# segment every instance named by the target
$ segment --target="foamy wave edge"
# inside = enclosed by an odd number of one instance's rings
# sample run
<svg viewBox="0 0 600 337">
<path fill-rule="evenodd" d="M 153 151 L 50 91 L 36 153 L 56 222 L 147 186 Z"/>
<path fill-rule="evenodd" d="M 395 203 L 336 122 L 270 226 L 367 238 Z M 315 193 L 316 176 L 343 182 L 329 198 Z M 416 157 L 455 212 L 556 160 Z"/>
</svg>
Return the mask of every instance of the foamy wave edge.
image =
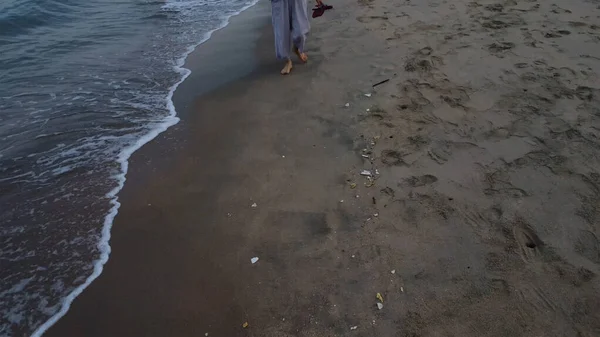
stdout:
<svg viewBox="0 0 600 337">
<path fill-rule="evenodd" d="M 226 27 L 229 23 L 231 18 L 236 16 L 258 3 L 259 0 L 254 0 L 241 9 L 225 19 L 221 25 L 215 29 L 206 33 L 204 37 L 197 43 L 189 47 L 185 53 L 176 61 L 176 65 L 173 67 L 174 71 L 182 75 L 180 80 L 171 87 L 166 98 L 167 107 L 170 113 L 165 120 L 160 126 L 141 137 L 134 145 L 124 149 L 120 153 L 117 160 L 121 168 L 121 173 L 113 177 L 118 183 L 117 187 L 110 191 L 106 196 L 110 200 L 111 208 L 104 221 L 101 238 L 98 247 L 101 254 L 99 259 L 94 262 L 94 272 L 87 278 L 85 282 L 77 287 L 63 299 L 61 309 L 35 330 L 30 337 L 40 337 L 67 313 L 72 303 L 103 271 L 103 267 L 108 260 L 111 252 L 110 242 L 112 225 L 115 218 L 121 205 L 118 200 L 118 194 L 124 186 L 129 165 L 128 160 L 134 152 L 166 130 L 180 121 L 177 115 L 172 97 L 177 88 L 191 74 L 191 70 L 184 67 L 187 57 L 200 45 L 210 39 L 213 33 Z"/>
</svg>

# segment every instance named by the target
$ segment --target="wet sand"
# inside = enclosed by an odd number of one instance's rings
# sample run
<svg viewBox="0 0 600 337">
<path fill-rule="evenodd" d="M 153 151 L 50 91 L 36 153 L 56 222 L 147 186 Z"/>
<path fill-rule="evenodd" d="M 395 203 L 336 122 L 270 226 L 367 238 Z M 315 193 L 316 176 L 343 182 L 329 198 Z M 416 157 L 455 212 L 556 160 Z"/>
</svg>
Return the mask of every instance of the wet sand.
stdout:
<svg viewBox="0 0 600 337">
<path fill-rule="evenodd" d="M 413 2 L 365 1 L 330 3 L 336 7 L 314 22 L 308 46 L 309 64 L 296 66 L 290 76 L 279 76 L 280 65 L 272 60 L 272 37 L 266 26 L 257 42 L 256 66 L 250 74 L 195 99 L 189 97 L 206 78 L 190 77 L 176 96 L 183 121 L 133 155 L 128 181 L 120 197 L 122 206 L 113 228 L 112 254 L 104 272 L 75 302 L 70 311 L 46 336 L 228 336 L 596 336 L 600 334 L 600 241 L 600 160 L 600 33 L 597 3 L 591 1 Z M 383 309 L 377 308 L 377 292 L 383 296 Z M 372 84 L 390 79 L 374 89 Z"/>
</svg>

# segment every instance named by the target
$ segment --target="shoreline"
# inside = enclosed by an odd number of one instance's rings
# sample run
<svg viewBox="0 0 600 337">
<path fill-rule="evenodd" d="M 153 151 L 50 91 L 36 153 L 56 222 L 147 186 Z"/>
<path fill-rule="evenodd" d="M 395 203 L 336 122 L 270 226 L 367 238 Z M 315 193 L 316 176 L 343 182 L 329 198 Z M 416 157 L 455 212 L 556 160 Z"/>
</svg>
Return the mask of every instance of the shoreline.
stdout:
<svg viewBox="0 0 600 337">
<path fill-rule="evenodd" d="M 194 101 L 210 92 L 221 91 L 237 82 L 242 82 L 247 78 L 253 78 L 260 74 L 264 74 L 272 65 L 272 33 L 270 29 L 270 12 L 265 15 L 265 10 L 269 2 L 258 3 L 232 19 L 230 24 L 223 28 L 215 31 L 214 36 L 203 43 L 199 44 L 188 56 L 184 69 L 189 69 L 189 74 L 177 88 L 173 95 L 173 99 L 178 112 L 178 116 L 184 123 L 180 122 L 172 126 L 149 142 L 149 144 L 135 152 L 130 160 L 133 168 L 137 167 L 136 171 L 131 170 L 127 173 L 133 176 L 128 179 L 128 183 L 120 193 L 119 200 L 127 200 L 129 191 L 141 188 L 137 181 L 144 181 L 150 172 L 145 168 L 150 164 L 164 169 L 169 166 L 170 151 L 180 148 L 178 142 L 172 134 L 179 134 L 182 139 L 181 134 L 188 132 L 185 121 L 189 119 L 197 119 L 197 114 L 191 115 L 189 109 L 200 113 L 202 109 L 191 107 L 198 105 Z M 65 317 L 47 330 L 44 336 L 75 336 L 83 334 L 91 336 L 95 335 L 104 336 L 98 329 L 91 330 L 84 333 L 77 330 L 82 328 L 78 323 L 68 322 L 70 315 L 79 314 L 76 301 L 73 308 L 69 311 Z M 254 56 L 242 53 L 245 63 L 235 63 L 235 59 L 229 58 L 224 62 L 218 60 L 220 54 L 231 50 L 232 44 L 240 50 L 246 51 L 249 47 L 257 50 Z M 208 74 L 214 76 L 219 69 L 228 71 L 228 75 L 217 79 L 220 80 L 206 85 L 202 77 Z M 205 64 L 213 64 L 219 62 L 221 67 L 217 69 L 211 69 Z M 157 153 L 162 153 L 163 158 L 158 163 L 154 161 Z M 86 301 L 87 297 L 84 291 L 77 301 Z M 89 301 L 81 306 L 89 311 L 90 306 Z M 102 282 L 106 270 L 95 282 Z M 203 125 L 207 123 L 194 121 L 195 125 Z M 245 43 L 239 43 L 240 36 L 244 37 Z M 110 267 L 111 260 L 116 258 L 112 256 L 106 265 Z M 90 288 L 97 287 L 94 282 Z M 92 310 L 97 309 L 91 304 Z M 80 320 L 81 316 L 74 320 Z"/>
<path fill-rule="evenodd" d="M 33 331 L 31 337 L 40 337 L 68 313 L 73 302 L 80 295 L 101 275 L 105 265 L 109 260 L 111 252 L 110 242 L 112 225 L 121 205 L 118 195 L 124 187 L 127 178 L 129 162 L 134 153 L 169 129 L 180 122 L 180 118 L 175 107 L 174 96 L 178 89 L 193 72 L 191 68 L 199 69 L 198 65 L 188 65 L 187 60 L 189 56 L 197 52 L 198 48 L 209 41 L 214 34 L 228 27 L 232 20 L 253 7 L 259 5 L 259 0 L 254 0 L 251 4 L 244 7 L 238 12 L 230 16 L 217 28 L 207 33 L 201 41 L 189 47 L 187 52 L 178 59 L 173 69 L 177 73 L 181 74 L 181 79 L 172 85 L 165 100 L 167 107 L 171 114 L 156 128 L 139 139 L 136 144 L 121 151 L 117 161 L 121 167 L 121 173 L 113 178 L 117 181 L 117 186 L 107 194 L 111 206 L 109 212 L 105 217 L 102 236 L 98 245 L 101 254 L 99 259 L 95 261 L 92 274 L 86 278 L 85 282 L 77 287 L 63 299 L 58 312 Z M 205 92 L 213 90 L 223 83 L 209 85 L 205 88 Z M 186 108 L 182 105 L 181 110 Z"/>
</svg>

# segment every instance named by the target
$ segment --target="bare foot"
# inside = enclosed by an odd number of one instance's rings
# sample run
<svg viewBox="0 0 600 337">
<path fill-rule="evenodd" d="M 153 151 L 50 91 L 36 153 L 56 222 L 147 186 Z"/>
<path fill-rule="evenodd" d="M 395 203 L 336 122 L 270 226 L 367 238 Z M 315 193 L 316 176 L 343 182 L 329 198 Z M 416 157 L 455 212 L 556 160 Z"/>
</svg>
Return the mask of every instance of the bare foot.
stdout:
<svg viewBox="0 0 600 337">
<path fill-rule="evenodd" d="M 281 71 L 282 76 L 283 75 L 286 75 L 290 73 L 292 69 L 292 61 L 288 59 L 285 65 Z"/>
<path fill-rule="evenodd" d="M 301 53 L 298 48 L 294 48 L 294 51 L 300 60 L 304 63 L 306 63 L 308 61 L 308 57 L 306 53 Z"/>
</svg>

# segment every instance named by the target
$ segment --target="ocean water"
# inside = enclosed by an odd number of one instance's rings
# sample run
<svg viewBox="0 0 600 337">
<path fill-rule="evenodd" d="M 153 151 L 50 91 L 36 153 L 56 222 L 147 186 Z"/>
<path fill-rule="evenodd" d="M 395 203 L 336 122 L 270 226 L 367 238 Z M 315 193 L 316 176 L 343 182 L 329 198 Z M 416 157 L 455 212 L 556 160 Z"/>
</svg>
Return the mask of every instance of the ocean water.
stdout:
<svg viewBox="0 0 600 337">
<path fill-rule="evenodd" d="M 171 99 L 174 89 L 190 74 L 183 66 L 185 58 L 198 44 L 208 39 L 213 31 L 226 25 L 229 18 L 254 4 L 258 0 L 189 0 L 185 1 L 103 0 L 2 0 L 0 4 L 0 336 L 39 336 L 67 311 L 72 300 L 99 275 L 110 251 L 108 242 L 112 221 L 118 210 L 117 194 L 125 182 L 128 158 L 135 150 L 178 121 Z"/>
</svg>

